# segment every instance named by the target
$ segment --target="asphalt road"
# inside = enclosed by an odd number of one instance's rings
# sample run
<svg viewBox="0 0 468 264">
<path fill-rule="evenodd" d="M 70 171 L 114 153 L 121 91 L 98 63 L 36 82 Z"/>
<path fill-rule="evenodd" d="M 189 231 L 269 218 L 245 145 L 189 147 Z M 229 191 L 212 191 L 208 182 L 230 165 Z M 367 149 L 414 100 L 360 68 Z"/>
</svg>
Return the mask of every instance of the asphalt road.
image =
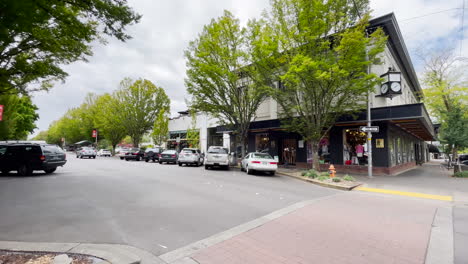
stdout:
<svg viewBox="0 0 468 264">
<path fill-rule="evenodd" d="M 0 177 L 0 240 L 39 242 L 68 242 L 113 243 L 126 244 L 138 247 L 159 255 L 241 224 L 300 201 L 331 195 L 339 192 L 281 176 L 251 176 L 239 171 L 206 170 L 202 167 L 182 167 L 171 165 L 130 161 L 122 161 L 116 158 L 76 159 L 74 155 L 69 155 L 67 164 L 50 175 L 38 174 L 31 177 L 17 177 L 13 174 L 8 176 Z"/>
</svg>

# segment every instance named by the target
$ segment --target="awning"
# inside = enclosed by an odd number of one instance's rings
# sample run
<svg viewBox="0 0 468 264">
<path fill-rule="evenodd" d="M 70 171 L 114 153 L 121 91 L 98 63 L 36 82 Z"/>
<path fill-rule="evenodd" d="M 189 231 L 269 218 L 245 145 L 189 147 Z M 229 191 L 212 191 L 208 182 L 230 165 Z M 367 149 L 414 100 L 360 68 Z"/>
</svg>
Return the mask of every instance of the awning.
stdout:
<svg viewBox="0 0 468 264">
<path fill-rule="evenodd" d="M 440 153 L 440 151 L 437 146 L 430 144 L 428 144 L 428 149 L 430 153 Z"/>
<path fill-rule="evenodd" d="M 411 134 L 425 141 L 436 141 L 434 127 L 424 106 L 421 102 L 416 104 L 411 104 L 376 108 L 372 108 L 371 113 L 371 121 L 387 121 L 401 128 Z M 366 121 L 366 111 L 356 114 L 355 116 L 351 115 L 346 115 L 339 118 L 337 124 L 344 124 L 352 122 L 361 122 Z"/>
</svg>

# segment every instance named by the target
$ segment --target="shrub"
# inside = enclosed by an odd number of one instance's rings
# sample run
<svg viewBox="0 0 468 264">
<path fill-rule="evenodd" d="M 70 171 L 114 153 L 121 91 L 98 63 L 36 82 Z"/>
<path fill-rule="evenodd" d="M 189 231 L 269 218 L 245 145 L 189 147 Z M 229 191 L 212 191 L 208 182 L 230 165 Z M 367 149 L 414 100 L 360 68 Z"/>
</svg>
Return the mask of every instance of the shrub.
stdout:
<svg viewBox="0 0 468 264">
<path fill-rule="evenodd" d="M 338 177 L 336 177 L 331 179 L 333 180 L 331 181 L 335 182 L 339 182 L 342 180 Z"/>
<path fill-rule="evenodd" d="M 351 176 L 350 177 L 347 173 L 343 178 L 343 180 L 348 181 L 354 182 L 355 180 L 355 178 Z"/>
<path fill-rule="evenodd" d="M 319 176 L 318 172 L 312 169 L 310 170 L 306 173 L 306 177 L 313 178 L 315 178 Z"/>
<path fill-rule="evenodd" d="M 456 173 L 455 172 L 454 177 L 467 178 L 468 178 L 468 171 L 461 171 Z"/>
<path fill-rule="evenodd" d="M 301 176 L 307 176 L 305 175 L 309 172 L 307 171 L 302 171 L 301 174 Z"/>
<path fill-rule="evenodd" d="M 329 176 L 325 176 L 321 175 L 322 176 L 318 176 L 317 179 L 317 180 L 321 181 L 325 181 L 325 180 L 329 179 Z"/>
<path fill-rule="evenodd" d="M 329 177 L 330 176 L 329 172 L 322 172 L 321 171 L 320 176 L 325 176 Z"/>
</svg>

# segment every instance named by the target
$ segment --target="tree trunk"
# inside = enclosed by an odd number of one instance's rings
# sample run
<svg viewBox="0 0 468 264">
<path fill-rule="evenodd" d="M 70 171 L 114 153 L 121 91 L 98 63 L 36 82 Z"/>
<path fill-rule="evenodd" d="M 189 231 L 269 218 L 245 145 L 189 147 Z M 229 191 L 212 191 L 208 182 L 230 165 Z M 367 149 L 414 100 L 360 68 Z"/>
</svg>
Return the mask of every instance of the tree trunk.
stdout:
<svg viewBox="0 0 468 264">
<path fill-rule="evenodd" d="M 320 171 L 320 167 L 318 151 L 318 142 L 312 141 L 311 140 L 312 154 L 313 161 L 312 164 L 312 168 L 317 171 Z"/>
</svg>

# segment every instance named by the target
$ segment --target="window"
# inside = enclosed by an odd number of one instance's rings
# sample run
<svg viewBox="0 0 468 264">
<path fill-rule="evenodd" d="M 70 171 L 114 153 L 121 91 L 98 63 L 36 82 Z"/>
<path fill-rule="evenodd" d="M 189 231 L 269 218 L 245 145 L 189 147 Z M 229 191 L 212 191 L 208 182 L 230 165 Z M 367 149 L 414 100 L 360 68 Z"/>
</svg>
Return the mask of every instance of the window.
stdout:
<svg viewBox="0 0 468 264">
<path fill-rule="evenodd" d="M 269 137 L 268 133 L 264 133 L 260 134 L 256 134 L 255 137 L 255 146 L 256 151 L 261 152 L 268 152 L 269 150 Z"/>
<path fill-rule="evenodd" d="M 269 159 L 273 159 L 269 154 L 259 153 L 255 153 L 253 154 L 252 154 L 254 158 Z"/>
<path fill-rule="evenodd" d="M 225 148 L 217 148 L 211 147 L 208 149 L 208 153 L 219 154 L 228 154 L 228 150 Z"/>
<path fill-rule="evenodd" d="M 6 154 L 5 153 L 7 149 L 7 146 L 0 146 L 0 155 Z"/>
</svg>

